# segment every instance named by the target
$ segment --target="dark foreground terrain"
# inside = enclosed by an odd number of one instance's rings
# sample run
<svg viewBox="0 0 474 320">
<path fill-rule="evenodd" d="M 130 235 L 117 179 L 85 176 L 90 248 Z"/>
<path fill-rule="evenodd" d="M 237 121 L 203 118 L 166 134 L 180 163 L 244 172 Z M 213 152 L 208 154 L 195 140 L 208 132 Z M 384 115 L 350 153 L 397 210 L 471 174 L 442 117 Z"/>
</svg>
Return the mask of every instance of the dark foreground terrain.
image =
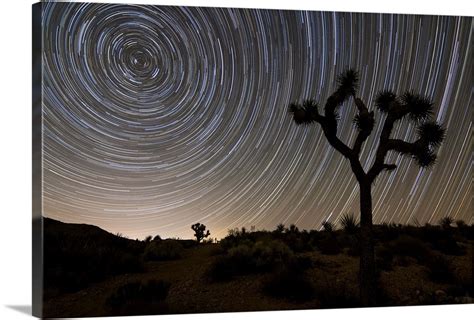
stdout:
<svg viewBox="0 0 474 320">
<path fill-rule="evenodd" d="M 45 260 L 44 317 L 80 317 L 91 316 L 244 311 L 358 307 L 358 227 L 354 219 L 347 217 L 342 222 L 342 230 L 336 230 L 334 225 L 327 224 L 324 231 L 301 231 L 293 225 L 287 228 L 280 224 L 275 231 L 231 230 L 226 238 L 217 243 L 198 243 L 192 240 L 155 239 L 133 240 L 111 234 L 95 226 L 63 223 L 44 218 Z M 473 303 L 473 227 L 461 222 L 445 221 L 444 225 L 407 226 L 388 224 L 375 226 L 377 272 L 379 288 L 377 294 L 378 306 Z"/>
</svg>

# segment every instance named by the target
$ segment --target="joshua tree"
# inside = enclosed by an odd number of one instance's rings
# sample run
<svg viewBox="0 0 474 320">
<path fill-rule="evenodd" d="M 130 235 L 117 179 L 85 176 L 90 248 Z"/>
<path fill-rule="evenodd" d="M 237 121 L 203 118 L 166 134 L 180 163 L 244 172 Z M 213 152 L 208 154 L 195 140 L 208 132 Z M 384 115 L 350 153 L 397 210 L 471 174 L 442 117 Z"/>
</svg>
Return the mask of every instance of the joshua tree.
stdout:
<svg viewBox="0 0 474 320">
<path fill-rule="evenodd" d="M 208 229 L 206 233 L 206 227 L 205 225 L 200 223 L 196 223 L 191 226 L 192 230 L 195 232 L 194 236 L 195 236 L 198 243 L 200 243 L 202 239 L 203 239 L 209 236 L 210 235 L 210 231 Z"/>
<path fill-rule="evenodd" d="M 313 100 L 305 100 L 302 104 L 292 103 L 288 107 L 294 121 L 298 125 L 309 125 L 318 123 L 330 145 L 343 155 L 349 162 L 352 170 L 359 184 L 360 198 L 360 243 L 361 247 L 360 264 L 360 295 L 361 303 L 365 306 L 374 306 L 376 301 L 375 292 L 375 274 L 374 247 L 372 231 L 372 203 L 371 188 L 377 176 L 384 171 L 392 171 L 396 169 L 396 164 L 386 162 L 386 156 L 389 151 L 394 151 L 413 158 L 420 167 L 427 168 L 433 165 L 436 159 L 436 149 L 443 142 L 445 130 L 437 123 L 429 120 L 433 110 L 433 103 L 427 98 L 409 91 L 399 96 L 392 92 L 387 90 L 378 93 L 375 100 L 375 107 L 385 116 L 374 160 L 370 168 L 366 172 L 359 158 L 363 144 L 373 131 L 375 121 L 374 116 L 374 111 L 369 110 L 364 102 L 357 95 L 358 75 L 356 71 L 349 69 L 338 76 L 338 88 L 326 101 L 322 114 L 319 113 L 318 104 Z M 337 137 L 338 121 L 338 111 L 345 101 L 352 99 L 356 107 L 356 112 L 353 122 L 358 132 L 355 140 L 351 147 Z M 403 120 L 409 120 L 418 126 L 416 140 L 412 142 L 390 137 L 395 124 Z"/>
</svg>

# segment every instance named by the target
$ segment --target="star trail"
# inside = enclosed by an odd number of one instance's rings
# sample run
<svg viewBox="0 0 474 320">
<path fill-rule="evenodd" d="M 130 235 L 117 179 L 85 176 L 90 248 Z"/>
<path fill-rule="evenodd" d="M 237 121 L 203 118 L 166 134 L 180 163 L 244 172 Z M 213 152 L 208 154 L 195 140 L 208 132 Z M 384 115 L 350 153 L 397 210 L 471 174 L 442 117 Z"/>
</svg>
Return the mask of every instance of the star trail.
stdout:
<svg viewBox="0 0 474 320">
<path fill-rule="evenodd" d="M 400 94 L 409 89 L 430 97 L 435 103 L 435 119 L 446 127 L 446 139 L 438 152 L 438 161 L 432 169 L 420 169 L 413 160 L 393 153 L 388 158 L 399 167 L 393 172 L 380 174 L 373 189 L 374 222 L 409 223 L 413 221 L 436 223 L 446 215 L 472 223 L 471 198 L 472 178 L 473 18 L 462 17 L 350 13 L 72 3 L 45 3 L 43 15 L 43 185 L 44 215 L 61 221 L 94 224 L 112 232 L 119 232 L 133 238 L 143 238 L 148 235 L 191 238 L 191 224 L 201 221 L 210 229 L 212 237 L 224 237 L 230 228 L 242 227 L 273 230 L 278 223 L 295 224 L 301 229 L 319 229 L 324 220 L 335 221 L 346 212 L 358 213 L 359 199 L 358 185 L 347 160 L 329 146 L 319 126 L 296 127 L 287 111 L 289 102 L 312 98 L 322 104 L 335 89 L 337 75 L 350 66 L 360 72 L 359 96 L 374 110 L 373 102 L 378 91 L 388 89 Z M 341 109 L 338 137 L 350 145 L 358 132 L 352 122 L 356 108 L 347 102 Z M 366 170 L 373 161 L 383 120 L 377 111 L 374 131 L 363 147 L 361 157 Z M 416 127 L 402 120 L 394 129 L 392 136 L 411 141 L 416 137 Z"/>
</svg>

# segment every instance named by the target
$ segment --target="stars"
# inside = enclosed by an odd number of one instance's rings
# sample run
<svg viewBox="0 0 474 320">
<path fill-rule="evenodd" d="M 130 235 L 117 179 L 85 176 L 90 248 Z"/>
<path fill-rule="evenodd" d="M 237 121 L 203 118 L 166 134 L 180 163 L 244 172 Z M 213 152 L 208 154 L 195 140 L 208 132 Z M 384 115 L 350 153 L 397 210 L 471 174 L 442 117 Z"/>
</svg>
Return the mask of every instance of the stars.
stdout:
<svg viewBox="0 0 474 320">
<path fill-rule="evenodd" d="M 438 164 L 430 171 L 422 171 L 399 156 L 391 159 L 397 166 L 397 175 L 382 175 L 374 188 L 374 220 L 407 223 L 415 217 L 422 222 L 435 222 L 446 215 L 469 221 L 470 180 L 465 176 L 472 176 L 469 147 L 472 143 L 469 109 L 472 104 L 472 79 L 469 42 L 471 20 L 467 18 L 343 13 L 115 5 L 109 4 L 45 3 L 44 28 L 44 212 L 46 216 L 68 222 L 90 223 L 135 238 L 158 233 L 163 236 L 191 237 L 190 226 L 197 221 L 205 223 L 216 237 L 223 237 L 229 228 L 254 225 L 258 228 L 272 229 L 279 223 L 297 223 L 300 229 L 318 228 L 329 217 L 332 222 L 348 211 L 358 212 L 357 187 L 349 166 L 326 142 L 319 128 L 293 126 L 287 111 L 288 102 L 305 97 L 322 103 L 335 88 L 337 74 L 348 66 L 360 71 L 360 94 L 370 110 L 374 110 L 375 93 L 386 88 L 399 93 L 410 89 L 430 95 L 436 103 L 436 116 L 447 128 L 445 144 L 440 148 Z M 342 107 L 338 137 L 351 143 L 356 135 L 352 124 L 353 108 Z M 375 133 L 381 129 L 377 111 L 373 134 L 362 149 L 361 158 L 370 163 L 377 144 Z M 416 129 L 401 123 L 394 131 L 396 135 L 415 139 Z"/>
</svg>

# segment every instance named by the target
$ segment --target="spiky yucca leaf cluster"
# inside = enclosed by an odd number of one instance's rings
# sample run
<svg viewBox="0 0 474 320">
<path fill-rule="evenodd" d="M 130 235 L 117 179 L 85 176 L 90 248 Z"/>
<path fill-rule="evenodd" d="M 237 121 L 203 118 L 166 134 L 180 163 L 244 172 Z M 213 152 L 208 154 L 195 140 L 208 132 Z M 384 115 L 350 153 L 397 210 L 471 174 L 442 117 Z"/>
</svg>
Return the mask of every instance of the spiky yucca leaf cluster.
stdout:
<svg viewBox="0 0 474 320">
<path fill-rule="evenodd" d="M 372 112 L 363 112 L 365 113 L 360 113 L 356 114 L 353 120 L 353 122 L 360 131 L 362 131 L 371 132 L 374 126 L 375 121 L 374 118 L 374 113 Z"/>
<path fill-rule="evenodd" d="M 428 98 L 418 94 L 416 94 L 411 91 L 405 92 L 399 99 L 394 93 L 389 90 L 383 90 L 377 94 L 375 101 L 376 107 L 383 113 L 387 113 L 396 119 L 400 119 L 407 115 L 408 115 L 411 120 L 417 122 L 426 120 L 431 116 L 433 111 L 432 108 L 433 104 Z"/>
<path fill-rule="evenodd" d="M 433 121 L 429 121 L 419 125 L 417 129 L 418 140 L 413 143 L 403 145 L 404 142 L 393 140 L 392 144 L 394 150 L 396 150 L 402 154 L 411 156 L 421 168 L 428 168 L 435 164 L 437 157 L 435 151 L 435 149 L 441 145 L 445 135 L 445 129 L 443 128 L 437 123 Z"/>
<path fill-rule="evenodd" d="M 445 134 L 445 130 L 442 126 L 437 123 L 433 121 L 428 121 L 418 126 L 417 131 L 420 140 L 427 144 L 431 147 L 439 147 L 444 139 Z"/>
<path fill-rule="evenodd" d="M 421 146 L 412 156 L 419 166 L 423 168 L 428 168 L 434 165 L 436 161 L 436 154 L 427 146 Z"/>
<path fill-rule="evenodd" d="M 293 116 L 294 121 L 298 125 L 308 125 L 313 123 L 317 121 L 318 113 L 318 104 L 313 100 L 305 100 L 302 105 L 295 103 L 291 103 L 288 108 L 288 110 Z"/>
<path fill-rule="evenodd" d="M 359 227 L 359 223 L 355 215 L 351 213 L 345 213 L 340 219 L 340 223 L 342 227 L 346 232 L 350 233 L 354 233 L 358 228 Z"/>
<path fill-rule="evenodd" d="M 355 95 L 358 85 L 359 77 L 358 72 L 352 69 L 348 69 L 340 74 L 337 79 L 338 84 L 339 86 L 337 91 L 338 91 L 346 97 Z"/>
<path fill-rule="evenodd" d="M 394 93 L 388 90 L 385 90 L 378 93 L 375 100 L 375 104 L 379 111 L 383 113 L 388 113 L 392 106 L 396 101 L 397 97 Z"/>
<path fill-rule="evenodd" d="M 409 116 L 411 120 L 416 121 L 420 121 L 427 120 L 432 114 L 432 109 L 433 103 L 428 98 L 418 94 L 413 93 L 412 91 L 407 91 L 401 96 L 401 101 L 407 110 Z"/>
<path fill-rule="evenodd" d="M 348 98 L 355 95 L 357 89 L 359 77 L 357 72 L 352 69 L 348 69 L 340 74 L 337 79 L 338 85 L 337 89 L 327 100 L 325 107 L 325 113 L 327 116 L 331 115 L 336 118 L 338 115 L 336 111 L 336 108 L 340 107 Z"/>
</svg>

